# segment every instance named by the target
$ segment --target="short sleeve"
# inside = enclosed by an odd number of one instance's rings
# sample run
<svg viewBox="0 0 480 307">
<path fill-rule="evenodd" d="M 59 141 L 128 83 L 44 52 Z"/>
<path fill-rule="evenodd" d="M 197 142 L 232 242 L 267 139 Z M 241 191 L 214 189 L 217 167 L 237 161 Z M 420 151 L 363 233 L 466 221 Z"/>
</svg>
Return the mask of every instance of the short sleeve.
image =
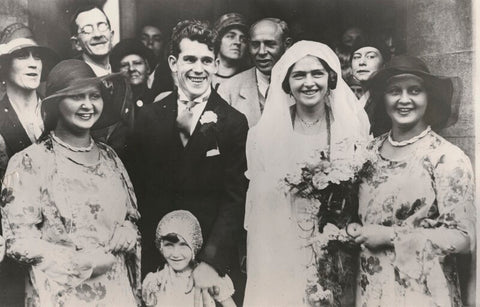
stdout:
<svg viewBox="0 0 480 307">
<path fill-rule="evenodd" d="M 214 297 L 216 301 L 221 302 L 233 296 L 234 292 L 235 292 L 234 287 L 232 281 L 228 275 L 224 275 L 226 276 L 220 278 L 220 282 L 218 286 L 219 288 L 219 294 Z"/>
</svg>

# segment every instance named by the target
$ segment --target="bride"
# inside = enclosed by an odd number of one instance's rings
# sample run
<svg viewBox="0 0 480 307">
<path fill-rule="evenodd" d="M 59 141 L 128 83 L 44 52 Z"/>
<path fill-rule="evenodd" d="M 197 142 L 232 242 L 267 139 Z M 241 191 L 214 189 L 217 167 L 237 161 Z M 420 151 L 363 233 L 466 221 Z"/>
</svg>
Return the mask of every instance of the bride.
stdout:
<svg viewBox="0 0 480 307">
<path fill-rule="evenodd" d="M 319 273 L 318 252 L 312 243 L 319 232 L 319 201 L 311 198 L 303 198 L 288 190 L 282 182 L 291 174 L 299 171 L 301 164 L 312 160 L 318 152 L 327 153 L 328 159 L 353 159 L 353 147 L 346 144 L 363 143 L 368 139 L 369 126 L 366 114 L 358 104 L 356 97 L 341 77 L 340 63 L 334 52 L 324 44 L 308 41 L 300 41 L 287 50 L 272 70 L 272 80 L 264 112 L 260 121 L 249 133 L 247 144 L 248 176 L 250 180 L 246 206 L 245 227 L 248 232 L 247 241 L 247 282 L 244 306 L 296 306 L 321 305 L 324 300 L 333 305 L 343 304 L 346 299 L 353 299 L 353 290 L 333 298 L 322 297 L 312 300 L 310 284 L 329 277 Z"/>
</svg>

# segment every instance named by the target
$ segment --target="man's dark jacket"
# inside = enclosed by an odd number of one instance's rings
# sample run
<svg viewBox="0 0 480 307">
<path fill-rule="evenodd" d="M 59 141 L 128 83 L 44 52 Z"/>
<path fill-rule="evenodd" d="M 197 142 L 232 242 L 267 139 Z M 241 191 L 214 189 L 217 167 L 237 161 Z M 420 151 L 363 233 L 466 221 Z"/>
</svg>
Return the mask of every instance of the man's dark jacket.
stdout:
<svg viewBox="0 0 480 307">
<path fill-rule="evenodd" d="M 196 259 L 210 264 L 222 275 L 233 269 L 238 271 L 238 243 L 243 225 L 247 180 L 244 174 L 246 170 L 245 146 L 248 127 L 245 116 L 228 105 L 213 89 L 202 115 L 210 111 L 217 115 L 218 121 L 201 124 L 199 120 L 194 131 L 185 148 L 182 145 L 176 125 L 177 109 L 177 93 L 173 93 L 158 102 L 148 105 L 141 109 L 136 120 L 133 138 L 128 150 L 129 156 L 127 165 L 133 180 L 141 214 L 140 228 L 142 236 L 142 270 L 144 274 L 155 270 L 161 263 L 161 256 L 154 244 L 156 228 L 159 221 L 166 213 L 180 209 L 187 210 L 196 216 L 200 223 L 203 232 L 204 244 Z"/>
</svg>

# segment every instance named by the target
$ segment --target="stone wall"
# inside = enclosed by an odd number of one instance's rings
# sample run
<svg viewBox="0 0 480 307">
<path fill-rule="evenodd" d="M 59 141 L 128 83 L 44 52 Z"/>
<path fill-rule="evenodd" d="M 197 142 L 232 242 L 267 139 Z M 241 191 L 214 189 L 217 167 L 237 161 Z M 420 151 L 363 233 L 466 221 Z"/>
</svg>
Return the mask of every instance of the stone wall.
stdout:
<svg viewBox="0 0 480 307">
<path fill-rule="evenodd" d="M 407 50 L 408 54 L 421 57 L 427 64 L 433 73 L 448 76 L 460 76 L 462 83 L 462 94 L 457 123 L 443 130 L 441 134 L 450 141 L 458 146 L 470 157 L 471 161 L 475 164 L 475 132 L 474 111 L 472 83 L 474 54 L 472 40 L 472 4 L 470 0 L 461 1 L 443 0 L 408 0 L 405 17 Z"/>
</svg>

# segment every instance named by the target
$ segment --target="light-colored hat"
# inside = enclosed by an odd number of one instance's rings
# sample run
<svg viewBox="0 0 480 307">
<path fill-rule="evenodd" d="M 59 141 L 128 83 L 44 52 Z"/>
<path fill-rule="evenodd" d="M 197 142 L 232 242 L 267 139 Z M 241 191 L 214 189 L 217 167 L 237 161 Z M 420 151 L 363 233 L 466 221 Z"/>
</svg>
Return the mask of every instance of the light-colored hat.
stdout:
<svg viewBox="0 0 480 307">
<path fill-rule="evenodd" d="M 201 228 L 198 220 L 193 214 L 185 210 L 176 210 L 165 215 L 160 221 L 157 227 L 156 234 L 156 241 L 155 241 L 157 248 L 160 248 L 162 238 L 168 235 L 173 235 L 181 236 L 192 250 L 195 256 L 203 245 L 203 241 Z"/>
<path fill-rule="evenodd" d="M 30 29 L 22 24 L 17 23 L 6 27 L 0 34 L 0 65 L 4 64 L 4 61 L 16 51 L 27 48 L 35 49 L 39 54 L 43 64 L 41 80 L 44 80 L 50 69 L 57 63 L 59 58 L 57 54 L 50 48 L 38 45 L 36 41 L 33 39 L 33 35 Z"/>
</svg>

